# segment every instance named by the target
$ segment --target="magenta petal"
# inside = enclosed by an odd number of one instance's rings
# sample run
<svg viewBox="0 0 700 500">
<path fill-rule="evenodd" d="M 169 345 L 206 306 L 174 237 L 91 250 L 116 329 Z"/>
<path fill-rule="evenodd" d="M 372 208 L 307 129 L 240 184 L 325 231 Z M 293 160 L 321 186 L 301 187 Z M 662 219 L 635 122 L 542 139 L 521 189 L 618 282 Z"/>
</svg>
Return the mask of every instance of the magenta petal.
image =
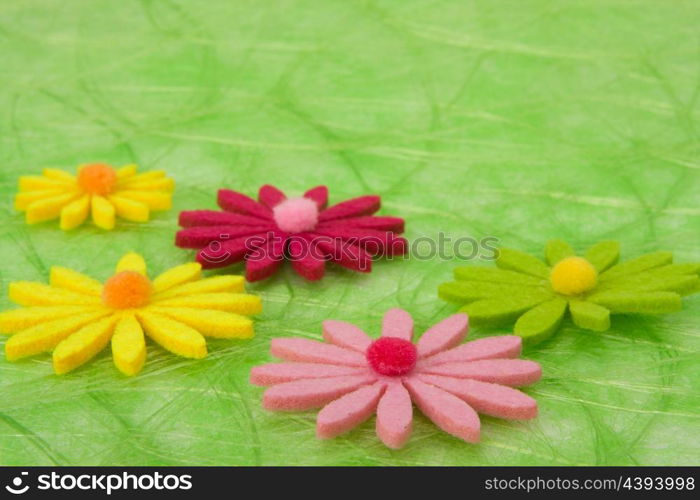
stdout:
<svg viewBox="0 0 700 500">
<path fill-rule="evenodd" d="M 286 199 L 285 195 L 282 191 L 275 187 L 271 185 L 264 185 L 260 187 L 258 194 L 258 201 L 265 206 L 270 209 L 272 208 Z"/>
<path fill-rule="evenodd" d="M 245 195 L 231 190 L 221 189 L 218 193 L 218 203 L 221 208 L 230 212 L 243 214 L 261 218 L 267 220 L 272 220 L 272 211 L 268 208 Z"/>
<path fill-rule="evenodd" d="M 457 345 L 463 340 L 467 333 L 468 329 L 468 315 L 460 313 L 448 317 L 430 328 L 421 336 L 417 344 L 418 353 L 419 357 L 426 357 Z"/>
<path fill-rule="evenodd" d="M 537 404 L 534 399 L 515 389 L 497 384 L 483 382 L 471 379 L 461 379 L 431 375 L 418 375 L 421 381 L 434 385 L 451 393 L 463 400 L 474 408 L 477 412 L 505 419 L 531 419 L 537 417 Z"/>
<path fill-rule="evenodd" d="M 334 377 L 351 375 L 366 374 L 366 370 L 363 368 L 347 366 L 329 365 L 317 363 L 270 363 L 253 367 L 251 370 L 250 379 L 250 384 L 261 386 L 268 386 L 303 379 Z"/>
<path fill-rule="evenodd" d="M 271 226 L 204 226 L 200 227 L 192 227 L 178 231 L 176 235 L 176 246 L 183 248 L 199 249 L 214 241 L 222 242 L 235 239 L 244 236 L 263 233 L 268 230 Z"/>
<path fill-rule="evenodd" d="M 483 359 L 508 358 L 516 358 L 520 356 L 522 348 L 522 338 L 514 335 L 504 335 L 502 336 L 495 336 L 471 341 L 449 350 L 441 352 L 420 361 L 421 366 L 434 365 L 444 363 L 474 361 Z"/>
<path fill-rule="evenodd" d="M 266 233 L 247 236 L 221 242 L 204 248 L 198 252 L 196 259 L 204 269 L 209 269 L 225 267 L 241 261 L 249 253 L 253 251 L 259 246 L 266 242 Z"/>
<path fill-rule="evenodd" d="M 322 222 L 331 220 L 344 218 L 370 215 L 377 211 L 381 206 L 381 200 L 379 196 L 371 195 L 359 197 L 342 202 L 330 207 L 319 214 L 319 221 Z"/>
<path fill-rule="evenodd" d="M 414 378 L 410 378 L 404 382 L 411 394 L 413 400 L 423 413 L 445 432 L 471 443 L 477 443 L 480 438 L 480 423 L 477 413 L 466 403 L 457 397 L 441 389 L 424 383 Z"/>
<path fill-rule="evenodd" d="M 326 208 L 328 200 L 328 188 L 322 185 L 313 188 L 305 192 L 303 196 L 312 200 L 317 204 L 320 211 Z"/>
<path fill-rule="evenodd" d="M 273 227 L 272 223 L 268 224 L 255 217 L 227 212 L 208 210 L 196 210 L 192 211 L 184 211 L 179 214 L 179 225 L 183 227 L 212 226 L 238 226 L 242 225 L 249 226 L 258 226 L 263 225 L 266 227 Z"/>
<path fill-rule="evenodd" d="M 289 411 L 303 411 L 323 406 L 347 393 L 376 381 L 376 377 L 369 375 L 360 375 L 356 376 L 346 376 L 315 379 L 304 379 L 276 385 L 267 389 L 263 396 L 263 407 L 268 410 Z"/>
<path fill-rule="evenodd" d="M 334 222 L 320 225 L 316 228 L 316 233 L 329 238 L 345 240 L 350 242 L 364 249 L 369 253 L 373 255 L 403 255 L 406 251 L 408 246 L 404 238 L 397 236 L 390 232 L 378 231 L 367 229 L 348 228 L 340 226 L 336 226 Z"/>
<path fill-rule="evenodd" d="M 364 354 L 370 346 L 372 339 L 363 331 L 355 325 L 347 322 L 334 320 L 327 320 L 323 322 L 323 336 L 325 340 L 341 347 L 348 348 L 358 351 Z"/>
<path fill-rule="evenodd" d="M 367 362 L 365 356 L 355 351 L 324 343 L 312 340 L 300 338 L 276 338 L 271 340 L 271 353 L 277 357 L 289 361 L 335 364 L 351 366 L 367 367 Z"/>
<path fill-rule="evenodd" d="M 248 254 L 246 261 L 246 281 L 253 282 L 268 278 L 278 270 L 284 259 L 285 238 L 281 235 L 275 233 L 267 242 Z"/>
<path fill-rule="evenodd" d="M 382 216 L 362 216 L 335 220 L 323 224 L 329 228 L 358 229 L 368 229 L 378 231 L 400 233 L 404 232 L 404 219 L 396 217 Z"/>
<path fill-rule="evenodd" d="M 333 401 L 324 407 L 317 415 L 317 436 L 321 439 L 329 439 L 349 431 L 369 418 L 374 412 L 385 387 L 384 382 L 378 382 L 370 386 L 364 386 Z"/>
<path fill-rule="evenodd" d="M 400 338 L 407 341 L 412 341 L 414 324 L 412 317 L 407 311 L 399 308 L 392 308 L 386 312 L 383 318 L 381 334 L 382 337 L 393 337 Z"/>
<path fill-rule="evenodd" d="M 400 449 L 408 440 L 412 431 L 412 424 L 413 414 L 411 398 L 407 390 L 399 383 L 393 383 L 388 386 L 377 407 L 376 433 L 382 442 L 387 446 L 393 449 Z"/>
<path fill-rule="evenodd" d="M 335 239 L 330 241 L 322 239 L 317 239 L 317 244 L 320 251 L 327 256 L 329 260 L 341 266 L 349 269 L 355 271 L 368 273 L 371 272 L 372 260 L 368 252 L 358 246 Z"/>
<path fill-rule="evenodd" d="M 313 247 L 311 242 L 303 238 L 293 237 L 289 239 L 288 248 L 288 255 L 296 272 L 304 278 L 311 281 L 315 281 L 321 279 L 325 273 L 325 258 L 320 250 Z"/>
<path fill-rule="evenodd" d="M 468 362 L 439 364 L 426 366 L 419 369 L 420 373 L 439 375 L 460 378 L 468 378 L 488 382 L 514 386 L 521 386 L 533 383 L 541 378 L 541 368 L 539 364 L 529 360 L 509 359 L 490 359 Z"/>
</svg>

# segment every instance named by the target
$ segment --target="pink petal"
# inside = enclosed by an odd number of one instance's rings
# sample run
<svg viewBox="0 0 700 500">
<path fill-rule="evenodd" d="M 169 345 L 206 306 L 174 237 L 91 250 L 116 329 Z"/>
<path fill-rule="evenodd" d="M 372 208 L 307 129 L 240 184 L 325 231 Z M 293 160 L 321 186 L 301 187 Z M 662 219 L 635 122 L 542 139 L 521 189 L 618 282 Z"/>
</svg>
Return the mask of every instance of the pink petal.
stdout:
<svg viewBox="0 0 700 500">
<path fill-rule="evenodd" d="M 262 233 L 272 228 L 272 224 L 267 226 L 214 226 L 192 227 L 178 231 L 176 235 L 176 246 L 183 248 L 199 249 L 214 241 L 219 241 L 221 242 L 249 235 Z"/>
<path fill-rule="evenodd" d="M 271 340 L 271 354 L 277 357 L 289 361 L 334 364 L 352 366 L 367 367 L 367 362 L 365 356 L 355 351 L 324 343 L 312 340 L 300 338 L 276 338 Z"/>
<path fill-rule="evenodd" d="M 292 265 L 296 272 L 304 278 L 311 281 L 321 280 L 325 273 L 325 258 L 320 250 L 313 248 L 312 243 L 303 238 L 292 237 L 289 241 L 288 246 L 288 252 Z"/>
<path fill-rule="evenodd" d="M 385 387 L 384 382 L 378 382 L 370 386 L 362 387 L 333 401 L 327 405 L 317 414 L 317 437 L 321 439 L 329 439 L 349 431 L 369 418 L 374 412 Z"/>
<path fill-rule="evenodd" d="M 267 208 L 272 209 L 273 207 L 286 199 L 285 195 L 282 191 L 275 187 L 271 185 L 264 185 L 260 187 L 258 194 L 258 201 L 267 207 Z"/>
<path fill-rule="evenodd" d="M 262 233 L 220 242 L 217 246 L 207 246 L 198 252 L 196 259 L 202 266 L 205 269 L 225 267 L 240 261 L 244 259 L 247 254 L 266 242 L 267 233 Z"/>
<path fill-rule="evenodd" d="M 421 366 L 433 365 L 445 363 L 473 361 L 482 359 L 505 358 L 516 358 L 520 356 L 522 348 L 522 341 L 521 337 L 514 335 L 506 335 L 502 336 L 495 336 L 471 341 L 449 350 L 441 352 L 420 361 Z"/>
<path fill-rule="evenodd" d="M 365 250 L 355 245 L 343 242 L 336 239 L 329 240 L 313 238 L 317 244 L 320 251 L 327 256 L 330 261 L 354 271 L 370 273 L 372 262 L 371 257 Z"/>
<path fill-rule="evenodd" d="M 480 438 L 480 423 L 477 413 L 465 402 L 453 395 L 441 389 L 424 383 L 414 378 L 409 378 L 404 382 L 411 394 L 413 400 L 423 413 L 429 418 L 440 428 L 446 432 L 468 442 L 477 443 Z"/>
<path fill-rule="evenodd" d="M 226 211 L 248 215 L 261 218 L 267 220 L 272 220 L 272 211 L 268 208 L 245 195 L 228 189 L 221 189 L 218 193 L 218 203 L 220 207 Z"/>
<path fill-rule="evenodd" d="M 313 188 L 307 191 L 303 196 L 312 200 L 315 201 L 320 210 L 324 210 L 327 205 L 328 199 L 328 188 L 322 185 Z"/>
<path fill-rule="evenodd" d="M 267 389 L 263 396 L 263 407 L 268 410 L 289 411 L 303 411 L 323 406 L 347 393 L 376 381 L 376 377 L 369 375 L 359 375 L 357 376 L 346 376 L 299 380 L 276 385 Z"/>
<path fill-rule="evenodd" d="M 383 317 L 381 337 L 393 337 L 400 338 L 407 341 L 412 341 L 414 324 L 412 317 L 407 311 L 398 308 L 394 308 L 387 311 Z"/>
<path fill-rule="evenodd" d="M 468 315 L 459 313 L 450 316 L 428 329 L 419 339 L 417 345 L 418 353 L 419 357 L 427 357 L 449 348 L 456 346 L 465 338 L 468 330 Z"/>
<path fill-rule="evenodd" d="M 377 211 L 381 206 L 381 200 L 379 196 L 369 195 L 348 200 L 337 204 L 319 213 L 319 220 L 320 222 L 343 218 L 370 215 Z"/>
<path fill-rule="evenodd" d="M 412 422 L 413 414 L 411 398 L 407 390 L 399 383 L 389 384 L 377 407 L 376 433 L 382 442 L 387 446 L 393 449 L 400 449 L 408 440 L 412 431 Z"/>
<path fill-rule="evenodd" d="M 529 360 L 503 359 L 491 359 L 470 362 L 450 363 L 421 367 L 418 371 L 425 374 L 441 375 L 460 378 L 469 378 L 482 381 L 514 386 L 521 386 L 533 383 L 541 378 L 541 368 L 539 364 Z"/>
<path fill-rule="evenodd" d="M 316 363 L 270 363 L 265 365 L 256 366 L 251 369 L 250 380 L 250 384 L 261 386 L 268 386 L 303 379 L 334 377 L 350 375 L 366 374 L 366 370 L 358 367 L 327 365 Z"/>
<path fill-rule="evenodd" d="M 246 259 L 246 280 L 250 282 L 260 281 L 269 277 L 277 271 L 284 259 L 284 252 L 286 237 L 279 234 L 273 234 L 266 244 L 249 253 Z"/>
<path fill-rule="evenodd" d="M 361 228 L 389 232 L 400 233 L 404 232 L 404 219 L 396 217 L 384 216 L 362 216 L 335 220 L 325 223 L 323 226 L 348 229 L 356 229 Z"/>
<path fill-rule="evenodd" d="M 460 379 L 431 375 L 419 375 L 418 377 L 421 381 L 434 385 L 451 393 L 463 400 L 471 406 L 478 412 L 496 417 L 508 419 L 531 419 L 537 417 L 537 404 L 534 399 L 519 391 L 506 386 L 469 379 Z"/>
<path fill-rule="evenodd" d="M 341 347 L 348 348 L 358 351 L 364 354 L 370 346 L 372 339 L 363 331 L 357 326 L 347 322 L 334 320 L 327 320 L 323 322 L 323 336 L 325 340 Z"/>
<path fill-rule="evenodd" d="M 258 226 L 267 224 L 257 217 L 253 217 L 241 214 L 227 212 L 208 210 L 197 210 L 193 211 L 184 211 L 179 214 L 179 225 L 183 227 L 210 226 L 239 226 L 243 225 L 252 226 Z"/>
<path fill-rule="evenodd" d="M 394 235 L 394 233 L 369 229 L 355 228 L 349 228 L 335 225 L 335 220 L 331 222 L 319 225 L 315 231 L 319 234 L 331 238 L 335 238 L 348 241 L 364 249 L 369 253 L 373 255 L 403 255 L 409 246 L 404 238 Z"/>
</svg>

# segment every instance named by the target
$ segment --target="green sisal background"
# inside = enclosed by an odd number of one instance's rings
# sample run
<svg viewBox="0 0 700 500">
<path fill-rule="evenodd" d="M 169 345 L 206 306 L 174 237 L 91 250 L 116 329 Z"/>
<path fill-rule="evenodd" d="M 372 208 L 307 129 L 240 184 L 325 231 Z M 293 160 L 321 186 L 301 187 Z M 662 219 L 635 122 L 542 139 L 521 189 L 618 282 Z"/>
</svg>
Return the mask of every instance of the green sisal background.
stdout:
<svg viewBox="0 0 700 500">
<path fill-rule="evenodd" d="M 620 239 L 625 259 L 660 249 L 674 250 L 677 262 L 700 261 L 700 30 L 700 2 L 679 0 L 483 1 L 352 0 L 196 1 L 1 0 L 0 5 L 0 307 L 7 308 L 6 284 L 19 279 L 46 281 L 50 265 L 63 265 L 105 280 L 124 251 L 141 251 L 154 274 L 194 257 L 172 245 L 179 210 L 215 207 L 216 189 L 226 186 L 254 196 L 261 184 L 272 183 L 294 195 L 320 183 L 329 185 L 332 203 L 371 192 L 383 196 L 382 213 L 406 217 L 408 238 L 447 236 L 497 237 L 501 244 L 540 254 L 550 237 L 567 239 L 579 250 L 602 239 Z M 399 305 L 414 314 L 419 332 L 457 309 L 438 300 L 435 289 L 461 260 L 445 256 L 377 263 L 370 276 L 330 268 L 322 283 L 305 283 L 287 267 L 274 278 L 248 288 L 263 297 L 265 306 L 252 341 L 212 341 L 205 361 L 182 360 L 150 343 L 146 368 L 134 379 L 118 375 L 108 349 L 93 362 L 66 376 L 54 376 L 48 354 L 12 364 L 0 357 L 0 464 L 197 465 L 253 464 L 366 465 L 697 464 L 700 456 L 700 366 L 699 297 L 686 298 L 682 312 L 658 317 L 616 316 L 608 333 L 583 332 L 568 321 L 553 339 L 524 353 L 543 365 L 544 379 L 526 391 L 540 402 L 540 418 L 524 423 L 482 418 L 482 443 L 470 445 L 444 434 L 418 414 L 411 442 L 401 451 L 388 450 L 374 437 L 374 419 L 345 436 L 328 442 L 315 440 L 314 413 L 274 414 L 261 410 L 261 390 L 248 384 L 250 366 L 268 361 L 269 340 L 277 335 L 319 338 L 323 318 L 352 321 L 376 336 L 384 310 Z M 11 206 L 18 176 L 52 166 L 67 168 L 87 162 L 138 163 L 142 169 L 166 169 L 177 182 L 173 211 L 157 214 L 149 224 L 121 223 L 114 232 L 101 232 L 88 225 L 66 235 L 53 222 L 29 228 Z M 494 333 L 472 328 L 471 339 Z"/>
</svg>

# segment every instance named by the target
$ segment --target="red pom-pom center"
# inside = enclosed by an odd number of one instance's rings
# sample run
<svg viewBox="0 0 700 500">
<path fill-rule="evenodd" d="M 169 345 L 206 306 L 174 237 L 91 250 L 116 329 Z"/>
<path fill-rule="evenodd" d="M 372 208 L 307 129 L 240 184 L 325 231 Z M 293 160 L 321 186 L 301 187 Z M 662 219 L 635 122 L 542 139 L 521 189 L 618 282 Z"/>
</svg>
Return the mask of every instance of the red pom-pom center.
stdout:
<svg viewBox="0 0 700 500">
<path fill-rule="evenodd" d="M 368 349 L 366 355 L 368 361 L 371 367 L 379 374 L 389 376 L 399 376 L 407 374 L 415 367 L 417 359 L 417 350 L 414 344 L 406 340 L 393 337 L 382 337 L 371 344 Z"/>
</svg>

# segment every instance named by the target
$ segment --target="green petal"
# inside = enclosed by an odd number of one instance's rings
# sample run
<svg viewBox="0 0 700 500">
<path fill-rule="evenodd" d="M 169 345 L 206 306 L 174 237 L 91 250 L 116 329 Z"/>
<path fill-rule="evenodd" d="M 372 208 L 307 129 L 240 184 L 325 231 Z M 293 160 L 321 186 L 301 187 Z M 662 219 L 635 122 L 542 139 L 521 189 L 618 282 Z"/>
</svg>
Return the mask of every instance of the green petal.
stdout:
<svg viewBox="0 0 700 500">
<path fill-rule="evenodd" d="M 551 266 L 553 266 L 558 262 L 564 258 L 576 255 L 573 249 L 566 241 L 555 239 L 547 242 L 545 249 L 545 255 L 547 263 Z"/>
<path fill-rule="evenodd" d="M 463 266 L 454 269 L 455 278 L 459 280 L 476 281 L 482 281 L 495 283 L 528 286 L 542 286 L 542 279 L 533 277 L 529 275 L 512 271 L 483 267 L 469 267 Z"/>
<path fill-rule="evenodd" d="M 528 254 L 517 250 L 505 248 L 499 249 L 499 255 L 496 261 L 496 265 L 500 268 L 519 272 L 542 278 L 548 278 L 551 270 L 540 259 Z"/>
<path fill-rule="evenodd" d="M 619 259 L 620 245 L 618 241 L 603 241 L 592 246 L 588 249 L 585 256 L 588 261 L 601 273 L 613 265 L 616 264 Z"/>
<path fill-rule="evenodd" d="M 525 298 L 515 297 L 517 298 L 499 299 L 484 299 L 473 302 L 462 307 L 460 311 L 468 314 L 471 324 L 476 325 L 498 325 L 508 323 L 514 320 L 523 313 L 547 299 L 533 297 Z"/>
<path fill-rule="evenodd" d="M 580 328 L 596 331 L 604 331 L 610 328 L 610 311 L 604 307 L 593 303 L 579 300 L 571 300 L 569 303 L 569 308 L 572 318 L 573 323 Z"/>
<path fill-rule="evenodd" d="M 522 286 L 474 281 L 458 281 L 456 282 L 449 282 L 439 285 L 438 290 L 439 297 L 446 301 L 464 304 L 476 300 L 486 298 L 501 298 L 505 300 L 512 297 L 528 297 L 545 299 L 552 294 L 549 290 L 543 287 Z"/>
<path fill-rule="evenodd" d="M 620 291 L 641 293 L 657 291 L 664 291 L 675 292 L 681 295 L 688 295 L 700 291 L 700 278 L 696 275 L 677 274 L 673 273 L 664 274 L 655 272 L 648 272 L 628 277 L 628 279 L 617 280 L 599 287 L 599 291 Z"/>
<path fill-rule="evenodd" d="M 540 342 L 551 336 L 559 327 L 566 311 L 567 303 L 564 299 L 558 297 L 542 303 L 531 309 L 521 316 L 517 321 L 514 328 L 514 333 L 522 337 L 526 341 L 530 343 L 535 343 Z"/>
<path fill-rule="evenodd" d="M 639 257 L 622 263 L 612 267 L 600 275 L 601 281 L 616 279 L 622 276 L 639 273 L 644 271 L 671 263 L 673 259 L 672 252 L 662 251 L 644 255 Z"/>
<path fill-rule="evenodd" d="M 632 312 L 643 313 L 665 313 L 672 312 L 682 309 L 681 297 L 677 293 L 661 291 L 657 292 L 636 293 L 623 291 L 610 291 L 608 292 L 599 292 L 588 297 L 589 301 L 607 308 L 614 313 L 628 313 Z"/>
</svg>

